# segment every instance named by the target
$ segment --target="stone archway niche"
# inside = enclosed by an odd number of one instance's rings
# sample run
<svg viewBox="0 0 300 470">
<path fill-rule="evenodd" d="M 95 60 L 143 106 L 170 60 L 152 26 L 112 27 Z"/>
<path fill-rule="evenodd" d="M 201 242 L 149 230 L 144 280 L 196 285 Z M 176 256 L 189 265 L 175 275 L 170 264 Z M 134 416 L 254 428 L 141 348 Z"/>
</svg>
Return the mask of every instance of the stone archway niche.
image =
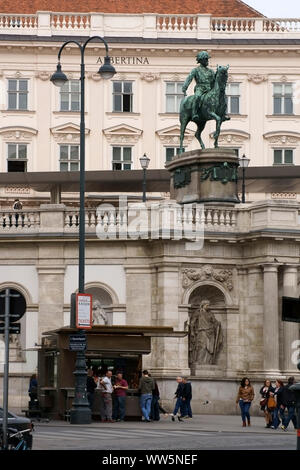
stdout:
<svg viewBox="0 0 300 470">
<path fill-rule="evenodd" d="M 92 309 L 93 317 L 93 325 L 108 325 L 108 326 L 113 324 L 113 308 L 112 310 L 113 301 L 111 296 L 104 288 L 100 287 L 90 287 L 86 289 L 86 293 L 93 295 L 93 305 Z"/>
<path fill-rule="evenodd" d="M 192 375 L 208 375 L 217 371 L 226 369 L 226 331 L 227 327 L 226 314 L 226 306 L 225 297 L 222 291 L 213 285 L 202 285 L 194 289 L 190 295 L 189 300 L 190 307 L 189 310 L 189 365 Z"/>
</svg>

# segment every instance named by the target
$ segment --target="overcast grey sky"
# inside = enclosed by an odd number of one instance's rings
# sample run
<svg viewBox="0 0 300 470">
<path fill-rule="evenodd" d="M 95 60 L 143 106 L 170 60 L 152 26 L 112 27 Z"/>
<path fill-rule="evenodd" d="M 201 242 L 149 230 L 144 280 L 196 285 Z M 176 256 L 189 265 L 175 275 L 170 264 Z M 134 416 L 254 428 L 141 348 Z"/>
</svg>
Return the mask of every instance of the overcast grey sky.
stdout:
<svg viewBox="0 0 300 470">
<path fill-rule="evenodd" d="M 242 0 L 246 3 L 270 18 L 277 17 L 288 18 L 300 18 L 300 0 Z"/>
</svg>

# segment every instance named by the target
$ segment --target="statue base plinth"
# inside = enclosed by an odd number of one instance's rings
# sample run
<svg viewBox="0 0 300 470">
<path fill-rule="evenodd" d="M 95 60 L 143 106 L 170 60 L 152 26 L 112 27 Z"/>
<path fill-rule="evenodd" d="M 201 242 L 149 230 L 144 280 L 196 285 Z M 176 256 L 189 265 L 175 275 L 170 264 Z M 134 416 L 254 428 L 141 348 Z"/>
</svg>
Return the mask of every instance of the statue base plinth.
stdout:
<svg viewBox="0 0 300 470">
<path fill-rule="evenodd" d="M 167 170 L 171 172 L 170 193 L 171 199 L 175 199 L 178 203 L 184 204 L 196 202 L 201 203 L 221 203 L 227 205 L 235 204 L 240 202 L 237 193 L 237 172 L 239 164 L 238 158 L 234 150 L 226 148 L 215 148 L 213 149 L 195 150 L 176 155 L 170 163 L 166 164 Z"/>
</svg>

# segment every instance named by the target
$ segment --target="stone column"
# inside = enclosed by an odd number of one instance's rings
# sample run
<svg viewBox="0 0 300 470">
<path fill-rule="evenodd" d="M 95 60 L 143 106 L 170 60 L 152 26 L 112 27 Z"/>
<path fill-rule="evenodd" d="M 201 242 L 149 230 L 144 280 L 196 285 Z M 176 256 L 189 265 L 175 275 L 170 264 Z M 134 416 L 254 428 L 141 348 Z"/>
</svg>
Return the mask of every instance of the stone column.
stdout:
<svg viewBox="0 0 300 470">
<path fill-rule="evenodd" d="M 264 326 L 264 303 L 263 280 L 261 267 L 256 266 L 248 268 L 248 277 L 246 280 L 245 293 L 246 297 L 245 302 L 245 312 L 242 336 L 244 337 L 243 342 L 245 348 L 244 353 L 244 362 L 245 370 L 255 372 L 263 370 L 264 346 L 263 334 Z"/>
<path fill-rule="evenodd" d="M 279 326 L 278 293 L 278 265 L 268 264 L 263 266 L 264 276 L 264 329 L 263 333 L 264 341 L 264 371 L 268 373 L 279 373 Z"/>
<path fill-rule="evenodd" d="M 179 311 L 180 297 L 179 276 L 178 265 L 170 263 L 161 263 L 157 268 L 157 325 L 173 327 L 175 331 L 181 330 L 184 326 L 184 321 L 186 321 L 186 311 L 184 317 Z M 155 366 L 153 370 L 157 374 L 161 374 L 165 376 L 172 376 L 189 374 L 190 370 L 188 367 L 187 355 L 187 351 L 183 352 L 187 345 L 187 338 L 177 338 L 167 337 L 165 338 L 156 338 L 156 349 Z"/>
<path fill-rule="evenodd" d="M 292 348 L 292 344 L 294 341 L 299 339 L 299 324 L 291 322 L 283 322 L 283 354 L 282 369 L 286 375 L 292 375 L 296 372 L 298 372 L 296 365 L 292 363 L 292 354 L 294 351 Z M 283 295 L 290 297 L 298 298 L 298 266 L 283 266 Z"/>
<path fill-rule="evenodd" d="M 247 277 L 248 273 L 246 268 L 238 268 L 238 288 L 239 310 L 239 318 L 238 316 L 239 324 L 239 334 L 238 336 L 240 351 L 238 362 L 238 368 L 241 370 L 246 370 L 247 355 L 248 345 L 248 339 L 246 334 L 247 312 Z"/>
<path fill-rule="evenodd" d="M 65 267 L 61 265 L 39 265 L 37 267 L 39 278 L 39 303 L 38 326 L 38 334 L 39 342 L 41 342 L 41 337 L 44 332 L 60 328 L 64 326 L 64 313 L 63 309 L 64 303 L 64 279 Z"/>
<path fill-rule="evenodd" d="M 152 272 L 151 267 L 144 265 L 125 265 L 126 279 L 126 325 L 140 325 L 149 326 L 153 325 L 152 318 L 152 293 L 151 274 Z"/>
</svg>

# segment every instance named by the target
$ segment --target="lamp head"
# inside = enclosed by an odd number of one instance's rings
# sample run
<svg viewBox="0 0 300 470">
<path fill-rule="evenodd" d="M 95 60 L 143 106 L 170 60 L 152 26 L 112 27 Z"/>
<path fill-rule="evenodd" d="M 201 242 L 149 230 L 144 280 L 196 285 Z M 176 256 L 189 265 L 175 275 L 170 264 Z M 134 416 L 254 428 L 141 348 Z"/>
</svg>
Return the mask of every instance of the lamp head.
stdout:
<svg viewBox="0 0 300 470">
<path fill-rule="evenodd" d="M 62 72 L 60 63 L 58 63 L 56 72 L 53 73 L 50 79 L 50 80 L 55 86 L 62 87 L 68 80 L 67 76 Z"/>
<path fill-rule="evenodd" d="M 149 165 L 150 161 L 150 159 L 144 152 L 144 154 L 140 159 L 139 158 L 142 169 L 147 169 Z"/>
<path fill-rule="evenodd" d="M 245 168 L 247 168 L 250 162 L 250 159 L 248 158 L 246 158 L 245 153 L 242 158 L 239 158 L 239 163 L 240 167 Z"/>
<path fill-rule="evenodd" d="M 104 64 L 100 67 L 98 72 L 103 79 L 108 79 L 112 78 L 115 75 L 116 71 L 115 69 L 111 64 L 109 55 L 104 58 Z"/>
</svg>

